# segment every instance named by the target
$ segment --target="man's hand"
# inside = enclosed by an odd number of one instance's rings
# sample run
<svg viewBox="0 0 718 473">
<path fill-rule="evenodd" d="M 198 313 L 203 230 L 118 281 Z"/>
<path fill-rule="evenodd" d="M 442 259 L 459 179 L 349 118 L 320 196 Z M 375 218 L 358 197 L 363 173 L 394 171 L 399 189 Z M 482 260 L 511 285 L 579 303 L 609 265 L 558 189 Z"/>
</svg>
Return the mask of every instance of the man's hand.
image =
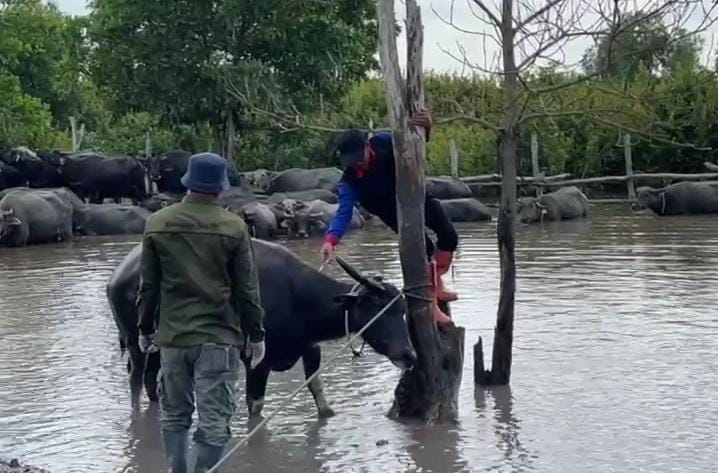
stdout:
<svg viewBox="0 0 718 473">
<path fill-rule="evenodd" d="M 159 348 L 155 344 L 156 332 L 146 335 L 140 334 L 138 339 L 140 351 L 145 354 L 149 354 L 158 352 Z"/>
<path fill-rule="evenodd" d="M 427 130 L 431 129 L 433 125 L 433 119 L 431 114 L 429 110 L 425 109 L 421 109 L 416 112 L 412 117 L 410 123 L 415 126 L 422 127 Z"/>
<path fill-rule="evenodd" d="M 335 246 L 330 242 L 325 242 L 322 247 L 321 249 L 322 263 L 323 264 L 330 260 L 334 255 L 335 250 Z"/>
<path fill-rule="evenodd" d="M 266 350 L 264 341 L 258 342 L 253 342 L 247 341 L 246 356 L 251 359 L 250 364 L 250 369 L 254 370 L 262 361 L 264 359 Z"/>
</svg>

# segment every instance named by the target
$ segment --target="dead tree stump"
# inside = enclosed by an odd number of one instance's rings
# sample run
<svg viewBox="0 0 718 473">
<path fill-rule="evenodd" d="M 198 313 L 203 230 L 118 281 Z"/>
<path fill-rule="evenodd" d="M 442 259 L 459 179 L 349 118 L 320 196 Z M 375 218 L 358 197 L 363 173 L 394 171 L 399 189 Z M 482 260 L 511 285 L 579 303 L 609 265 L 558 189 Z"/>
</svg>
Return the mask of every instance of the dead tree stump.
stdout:
<svg viewBox="0 0 718 473">
<path fill-rule="evenodd" d="M 423 64 L 423 30 L 420 11 L 416 0 L 406 0 L 407 78 L 403 80 L 397 56 L 394 0 L 380 0 L 377 4 L 377 16 L 379 20 L 379 48 L 390 122 L 392 129 L 396 173 L 399 250 L 405 289 L 407 293 L 407 317 L 411 339 L 418 356 L 417 366 L 404 373 L 396 390 L 395 402 L 389 414 L 393 417 L 410 418 L 431 422 L 455 418 L 458 410 L 458 388 L 460 384 L 463 359 L 464 329 L 450 326 L 441 334 L 431 316 L 431 295 L 425 243 L 424 204 L 426 196 L 425 173 L 425 130 L 410 126 L 409 119 L 412 114 L 425 106 L 422 78 Z"/>
</svg>

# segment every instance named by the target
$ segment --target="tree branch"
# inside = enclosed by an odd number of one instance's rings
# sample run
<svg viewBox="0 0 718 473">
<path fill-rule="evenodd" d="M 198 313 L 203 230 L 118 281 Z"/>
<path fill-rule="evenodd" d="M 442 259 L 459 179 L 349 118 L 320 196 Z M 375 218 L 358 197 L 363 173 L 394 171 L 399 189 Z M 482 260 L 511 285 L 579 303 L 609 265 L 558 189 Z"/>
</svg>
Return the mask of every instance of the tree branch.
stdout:
<svg viewBox="0 0 718 473">
<path fill-rule="evenodd" d="M 565 0 L 551 0 L 545 5 L 520 23 L 514 28 L 514 31 L 518 31 L 526 26 L 542 15 L 547 12 L 552 8 Z"/>
<path fill-rule="evenodd" d="M 620 124 L 592 115 L 588 117 L 588 118 L 598 123 L 600 123 L 614 129 L 624 130 L 634 134 L 639 135 L 656 142 L 680 148 L 692 149 L 698 151 L 710 151 L 713 149 L 709 147 L 699 147 L 694 144 L 690 144 L 678 142 L 665 138 L 660 137 L 648 132 L 633 128 Z"/>
<path fill-rule="evenodd" d="M 454 116 L 441 119 L 435 120 L 435 125 L 441 125 L 448 124 L 454 122 L 468 122 L 478 124 L 490 130 L 498 133 L 502 129 L 497 126 L 482 118 L 464 114 Z"/>
<path fill-rule="evenodd" d="M 486 6 L 482 0 L 472 0 L 474 4 L 475 4 L 485 13 L 496 28 L 501 28 L 501 22 L 497 16 Z"/>
</svg>

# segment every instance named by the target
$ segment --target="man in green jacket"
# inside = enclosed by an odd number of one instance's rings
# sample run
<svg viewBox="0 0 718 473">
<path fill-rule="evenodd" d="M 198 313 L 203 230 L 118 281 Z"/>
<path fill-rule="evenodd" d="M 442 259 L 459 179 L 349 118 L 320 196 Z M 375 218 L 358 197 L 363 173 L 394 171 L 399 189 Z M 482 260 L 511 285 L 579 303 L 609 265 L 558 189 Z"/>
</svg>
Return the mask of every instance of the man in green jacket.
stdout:
<svg viewBox="0 0 718 473">
<path fill-rule="evenodd" d="M 197 453 L 195 473 L 205 472 L 218 462 L 230 437 L 229 423 L 235 409 L 236 387 L 239 378 L 240 350 L 244 346 L 253 370 L 262 360 L 265 354 L 263 321 L 264 313 L 260 305 L 258 281 L 250 235 L 243 220 L 222 208 L 217 196 L 229 187 L 225 159 L 211 152 L 191 156 L 187 173 L 181 180 L 189 192 L 183 201 L 156 212 L 147 220 L 141 254 L 141 278 L 138 299 L 139 346 L 144 353 L 160 349 L 161 369 L 159 377 L 160 418 L 165 450 L 173 473 L 186 473 L 188 433 L 196 400 L 199 421 L 194 437 Z"/>
</svg>

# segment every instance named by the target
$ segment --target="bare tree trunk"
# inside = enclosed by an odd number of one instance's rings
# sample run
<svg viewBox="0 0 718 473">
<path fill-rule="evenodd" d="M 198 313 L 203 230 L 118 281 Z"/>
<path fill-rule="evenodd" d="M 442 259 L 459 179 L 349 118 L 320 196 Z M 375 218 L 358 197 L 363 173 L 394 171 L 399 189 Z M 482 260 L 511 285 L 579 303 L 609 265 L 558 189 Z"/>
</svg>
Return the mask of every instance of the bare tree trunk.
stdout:
<svg viewBox="0 0 718 473">
<path fill-rule="evenodd" d="M 500 284 L 500 297 L 495 330 L 491 371 L 483 371 L 483 354 L 481 337 L 475 348 L 475 355 L 479 356 L 475 366 L 475 381 L 481 385 L 507 384 L 510 380 L 511 371 L 516 279 L 515 250 L 515 221 L 517 190 L 518 131 L 515 127 L 521 112 L 518 101 L 519 87 L 514 51 L 513 0 L 502 0 L 502 17 L 501 26 L 503 53 L 506 110 L 500 135 L 499 154 L 502 166 L 502 187 L 501 206 L 497 226 L 497 235 L 499 251 L 501 279 Z"/>
<path fill-rule="evenodd" d="M 394 0 L 380 0 L 378 5 L 380 56 L 385 83 L 390 122 L 393 132 L 393 145 L 396 164 L 397 197 L 400 257 L 407 299 L 410 335 L 418 356 L 417 367 L 404 373 L 395 392 L 395 399 L 390 416 L 416 418 L 429 422 L 455 417 L 463 356 L 463 328 L 450 329 L 441 338 L 431 317 L 429 279 L 424 236 L 425 164 L 425 131 L 409 126 L 408 120 L 411 112 L 423 107 L 422 61 L 423 33 L 419 8 L 415 0 L 407 0 L 407 84 L 403 83 L 398 62 L 395 37 Z"/>
</svg>

